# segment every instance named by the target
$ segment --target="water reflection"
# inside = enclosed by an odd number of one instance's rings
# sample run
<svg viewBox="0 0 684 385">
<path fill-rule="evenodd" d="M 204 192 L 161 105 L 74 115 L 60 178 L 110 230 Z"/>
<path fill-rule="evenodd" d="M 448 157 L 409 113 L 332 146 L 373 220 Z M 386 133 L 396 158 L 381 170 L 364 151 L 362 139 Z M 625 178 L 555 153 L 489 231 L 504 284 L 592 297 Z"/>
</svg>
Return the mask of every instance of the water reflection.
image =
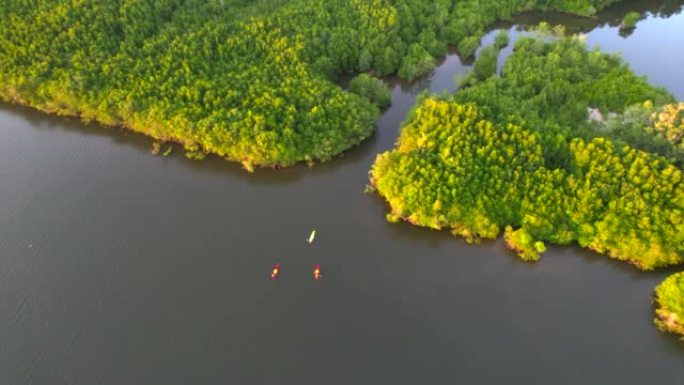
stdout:
<svg viewBox="0 0 684 385">
<path fill-rule="evenodd" d="M 515 26 L 517 31 L 525 31 L 545 21 L 551 25 L 563 25 L 569 33 L 587 33 L 596 28 L 609 27 L 620 27 L 624 16 L 630 12 L 636 12 L 641 15 L 640 22 L 650 17 L 659 18 L 668 18 L 681 12 L 684 5 L 684 0 L 657 0 L 653 1 L 630 0 L 618 2 L 598 13 L 594 18 L 586 18 L 558 13 L 529 12 L 516 16 L 513 20 L 500 22 L 494 25 L 493 28 L 509 28 Z"/>
</svg>

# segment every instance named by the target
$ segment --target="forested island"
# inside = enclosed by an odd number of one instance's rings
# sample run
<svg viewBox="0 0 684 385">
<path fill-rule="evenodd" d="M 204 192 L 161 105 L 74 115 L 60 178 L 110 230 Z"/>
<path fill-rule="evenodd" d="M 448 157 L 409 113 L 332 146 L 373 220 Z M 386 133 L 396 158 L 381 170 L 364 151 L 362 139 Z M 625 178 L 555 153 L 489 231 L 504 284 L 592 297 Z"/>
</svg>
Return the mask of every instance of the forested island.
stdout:
<svg viewBox="0 0 684 385">
<path fill-rule="evenodd" d="M 545 243 L 568 244 L 572 242 L 646 270 L 684 262 L 684 184 L 682 180 L 682 138 L 684 134 L 684 103 L 676 103 L 667 90 L 649 85 L 644 78 L 637 77 L 619 57 L 588 49 L 580 37 L 564 35 L 563 31 L 542 26 L 536 35 L 521 38 L 499 74 L 495 72 L 498 45 L 484 48 L 470 75 L 460 80 L 464 86 L 453 95 L 424 95 L 406 121 L 394 150 L 379 155 L 371 171 L 371 187 L 389 202 L 391 211 L 387 216 L 390 221 L 405 220 L 415 225 L 448 230 L 472 243 L 484 238 L 496 238 L 503 232 L 505 242 L 525 260 L 537 260 L 546 249 Z M 682 333 L 684 281 L 680 273 L 667 279 L 656 291 L 656 300 L 660 306 L 656 323 L 661 329 Z"/>
<path fill-rule="evenodd" d="M 526 10 L 550 10 L 589 16 L 616 0 L 503 0 L 482 2 L 477 0 L 385 0 L 363 1 L 285 0 L 275 1 L 222 0 L 133 0 L 63 2 L 58 0 L 19 0 L 0 4 L 0 98 L 53 113 L 76 116 L 108 125 L 120 125 L 163 141 L 183 143 L 190 157 L 200 158 L 209 152 L 243 164 L 249 171 L 256 166 L 288 166 L 300 161 L 326 160 L 372 135 L 380 109 L 365 96 L 345 91 L 334 82 L 341 73 L 369 72 L 378 76 L 396 74 L 410 80 L 434 68 L 435 57 L 443 55 L 451 44 L 464 56 L 472 55 L 487 25 Z"/>
<path fill-rule="evenodd" d="M 477 74 L 471 85 L 450 96 L 426 96 L 409 117 L 394 150 L 379 156 L 372 170 L 372 183 L 391 206 L 390 220 L 404 219 L 415 224 L 439 229 L 448 228 L 472 242 L 480 238 L 496 238 L 503 230 L 506 241 L 523 259 L 536 260 L 545 249 L 544 241 L 563 245 L 573 242 L 646 269 L 684 262 L 684 187 L 681 170 L 666 155 L 677 150 L 683 129 L 681 108 L 665 90 L 650 85 L 632 73 L 618 57 L 588 50 L 580 38 L 547 35 L 543 38 L 528 37 L 519 39 L 500 76 L 493 74 L 481 80 Z M 633 110 L 646 111 L 650 125 L 632 124 L 637 120 L 625 117 Z M 606 122 L 587 119 L 588 110 L 594 108 L 612 117 Z M 650 148 L 653 141 L 662 145 Z"/>
</svg>

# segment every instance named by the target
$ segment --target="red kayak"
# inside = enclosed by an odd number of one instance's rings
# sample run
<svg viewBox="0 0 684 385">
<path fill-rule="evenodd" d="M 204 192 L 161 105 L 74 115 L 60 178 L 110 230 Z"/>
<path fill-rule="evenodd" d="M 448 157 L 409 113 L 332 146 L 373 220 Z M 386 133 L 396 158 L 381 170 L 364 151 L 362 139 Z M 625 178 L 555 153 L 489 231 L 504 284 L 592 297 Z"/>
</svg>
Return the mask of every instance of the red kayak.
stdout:
<svg viewBox="0 0 684 385">
<path fill-rule="evenodd" d="M 315 280 L 320 280 L 322 277 L 320 265 L 316 264 L 318 265 L 315 265 L 312 273 Z"/>
<path fill-rule="evenodd" d="M 271 279 L 274 280 L 278 278 L 280 273 L 280 264 L 278 263 L 276 263 L 273 268 L 271 273 L 270 276 Z"/>
</svg>

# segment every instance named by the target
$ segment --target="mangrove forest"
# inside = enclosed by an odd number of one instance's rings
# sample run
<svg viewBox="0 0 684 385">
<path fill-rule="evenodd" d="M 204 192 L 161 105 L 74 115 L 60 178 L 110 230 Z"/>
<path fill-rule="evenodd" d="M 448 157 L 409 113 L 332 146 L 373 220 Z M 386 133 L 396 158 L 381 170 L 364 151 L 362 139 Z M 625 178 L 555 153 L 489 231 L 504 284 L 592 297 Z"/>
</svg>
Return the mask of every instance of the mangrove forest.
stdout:
<svg viewBox="0 0 684 385">
<path fill-rule="evenodd" d="M 288 166 L 297 162 L 329 159 L 372 135 L 379 112 L 377 105 L 387 103 L 384 99 L 369 101 L 377 96 L 347 92 L 335 83 L 341 73 L 370 72 L 380 76 L 395 74 L 410 80 L 434 68 L 435 57 L 445 54 L 448 46 L 455 46 L 465 56 L 472 55 L 487 25 L 526 10 L 550 10 L 589 16 L 616 0 L 501 0 L 484 2 L 476 0 L 384 0 L 362 1 L 287 0 L 269 1 L 227 0 L 125 0 L 101 1 L 18 0 L 0 3 L 0 95 L 2 99 L 62 115 L 80 116 L 85 121 L 93 120 L 106 125 L 120 125 L 162 141 L 183 143 L 189 157 L 200 158 L 209 153 L 242 163 L 249 171 L 256 166 Z"/>
<path fill-rule="evenodd" d="M 684 134 L 684 103 L 677 103 L 666 90 L 649 85 L 644 78 L 636 76 L 619 57 L 588 49 L 580 36 L 565 36 L 563 29 L 543 25 L 529 36 L 519 39 L 500 73 L 496 73 L 497 45 L 484 48 L 471 74 L 460 80 L 463 87 L 453 95 L 424 95 L 406 119 L 395 149 L 378 156 L 371 170 L 371 187 L 387 200 L 391 209 L 387 217 L 390 221 L 404 220 L 416 225 L 437 229 L 447 229 L 470 242 L 495 238 L 502 233 L 505 241 L 524 260 L 536 261 L 546 249 L 546 243 L 563 244 L 575 243 L 645 270 L 684 262 L 684 186 L 682 179 L 682 138 Z M 682 279 L 680 274 L 667 279 L 656 291 L 656 300 L 660 306 L 656 323 L 661 329 L 682 333 Z"/>
</svg>

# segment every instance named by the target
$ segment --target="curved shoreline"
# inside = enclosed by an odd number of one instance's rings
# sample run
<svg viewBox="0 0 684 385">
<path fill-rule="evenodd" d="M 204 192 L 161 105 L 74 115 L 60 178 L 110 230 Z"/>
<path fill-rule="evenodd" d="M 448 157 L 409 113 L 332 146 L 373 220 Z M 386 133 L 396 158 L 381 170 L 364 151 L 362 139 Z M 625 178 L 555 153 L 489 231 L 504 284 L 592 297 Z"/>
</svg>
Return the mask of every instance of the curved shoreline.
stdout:
<svg viewBox="0 0 684 385">
<path fill-rule="evenodd" d="M 214 154 L 225 159 L 241 163 L 249 171 L 257 167 L 283 167 L 302 162 L 326 161 L 356 146 L 373 134 L 380 111 L 371 107 L 367 99 L 350 94 L 317 73 L 315 59 L 323 58 L 318 56 L 306 57 L 306 45 L 286 54 L 288 63 L 284 73 L 293 70 L 293 82 L 303 81 L 316 87 L 320 100 L 305 108 L 321 106 L 327 115 L 315 121 L 313 132 L 301 134 L 312 115 L 298 107 L 287 124 L 289 131 L 282 131 L 283 120 L 267 120 L 263 128 L 254 129 L 250 115 L 238 115 L 240 121 L 224 120 L 214 124 L 214 108 L 200 105 L 201 120 L 194 119 L 184 111 L 197 106 L 184 101 L 185 93 L 159 95 L 161 99 L 148 98 L 146 94 L 138 98 L 128 84 L 117 86 L 119 79 L 110 85 L 104 75 L 87 75 L 88 82 L 104 81 L 104 92 L 92 89 L 78 90 L 80 80 L 58 78 L 54 71 L 69 73 L 79 79 L 77 64 L 58 65 L 46 73 L 47 78 L 43 80 L 16 78 L 13 67 L 1 76 L 3 85 L 0 98 L 11 103 L 23 105 L 51 114 L 76 117 L 86 122 L 95 121 L 105 126 L 116 126 L 148 136 L 156 140 L 178 143 L 187 149 L 190 158 L 201 158 L 207 154 Z M 257 37 L 256 49 L 267 50 L 282 40 L 287 51 L 296 39 L 278 30 L 283 22 L 278 19 L 280 13 L 296 13 L 295 6 L 288 3 L 279 8 L 271 9 L 263 19 L 254 18 L 237 25 L 236 39 L 253 24 L 274 29 L 276 37 Z M 541 9 L 571 14 L 589 16 L 595 12 L 594 1 L 587 0 L 580 3 L 560 4 L 551 9 L 537 4 L 526 6 L 511 5 L 513 14 Z M 498 21 L 509 18 L 504 11 L 503 16 L 477 13 L 477 24 L 462 31 L 464 38 L 477 37 L 478 44 L 484 30 Z M 430 43 L 422 43 L 433 59 L 444 57 L 446 45 L 457 46 L 464 39 L 456 38 L 452 42 L 445 36 L 435 36 Z M 493 11 L 476 2 L 462 3 L 452 11 L 450 28 L 457 25 L 467 16 L 462 12 Z M 281 115 L 297 104 L 286 99 L 284 105 L 277 101 L 269 101 L 263 110 L 255 110 L 256 117 L 266 117 L 274 111 Z M 394 7 L 380 7 L 360 11 L 364 17 L 377 18 L 380 22 L 398 11 Z M 382 58 L 376 52 L 369 58 L 376 63 L 369 68 L 360 68 L 354 63 L 347 69 L 333 58 L 332 65 L 357 73 L 382 70 L 378 63 Z M 205 91 L 195 83 L 181 81 L 180 89 L 189 94 Z M 389 24 L 384 30 L 362 31 L 374 39 L 393 28 L 404 28 L 401 24 Z M 306 27 L 286 24 L 284 28 L 294 28 L 293 32 L 303 39 L 308 39 Z M 122 64 L 95 61 L 94 66 L 104 74 L 108 68 Z M 401 69 L 396 61 L 392 66 L 385 68 L 380 75 L 394 74 Z M 145 85 L 147 93 L 159 92 L 167 84 Z M 183 59 L 183 65 L 189 77 L 197 77 L 196 66 L 187 67 Z M 143 80 L 144 71 L 139 73 L 131 72 L 133 79 Z M 200 81 L 215 81 L 212 74 L 203 77 L 200 73 Z M 123 62 L 136 57 L 120 57 L 117 51 L 115 60 Z M 169 76 L 182 76 L 178 69 L 171 68 Z M 147 38 L 153 40 L 164 34 L 163 29 Z M 245 108 L 234 104 L 218 110 Z M 282 79 L 268 86 L 283 87 Z M 245 129 L 251 132 L 246 140 L 241 139 Z M 411 62 L 409 49 L 402 60 Z M 598 8 L 609 6 L 620 0 L 612 0 Z M 163 110 L 168 105 L 177 105 L 175 110 Z M 93 32 L 97 37 L 99 25 L 93 25 Z M 178 55 L 158 58 L 176 60 Z M 205 25 L 196 28 L 205 33 Z M 360 44 L 355 54 L 362 54 Z M 230 73 L 239 77 L 240 71 Z M 260 81 L 259 74 L 252 81 Z M 311 5 L 303 1 L 300 6 Z M 257 60 L 253 64 L 265 64 Z M 248 65 L 251 59 L 244 59 Z"/>
<path fill-rule="evenodd" d="M 680 215 L 684 201 L 682 174 L 667 151 L 648 148 L 650 143 L 670 138 L 684 127 L 675 114 L 681 108 L 666 89 L 648 84 L 645 78 L 637 77 L 618 56 L 589 49 L 582 39 L 544 25 L 533 36 L 519 39 L 499 75 L 478 76 L 452 95 L 424 95 L 406 121 L 394 150 L 379 155 L 371 171 L 370 183 L 390 204 L 389 221 L 405 220 L 413 224 L 438 229 L 447 228 L 469 240 L 498 237 L 502 229 L 507 244 L 525 260 L 537 260 L 545 248 L 544 242 L 567 244 L 572 242 L 645 270 L 684 262 Z M 607 123 L 596 123 L 587 118 L 587 106 L 599 106 L 605 111 L 616 111 Z M 643 117 L 643 126 L 634 126 L 634 109 Z M 674 138 L 660 149 L 679 146 Z"/>
</svg>

